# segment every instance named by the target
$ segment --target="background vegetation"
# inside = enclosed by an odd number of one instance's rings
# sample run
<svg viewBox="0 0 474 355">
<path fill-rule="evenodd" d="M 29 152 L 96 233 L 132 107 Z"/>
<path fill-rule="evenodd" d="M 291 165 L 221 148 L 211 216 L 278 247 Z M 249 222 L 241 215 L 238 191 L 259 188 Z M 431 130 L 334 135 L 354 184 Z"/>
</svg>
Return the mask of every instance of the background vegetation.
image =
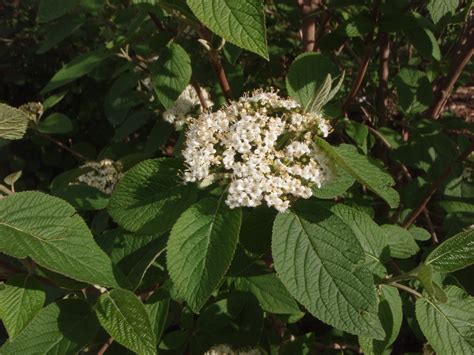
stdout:
<svg viewBox="0 0 474 355">
<path fill-rule="evenodd" d="M 472 275 L 474 259 L 474 197 L 472 148 L 474 19 L 471 0 L 277 0 L 12 0 L 0 2 L 0 176 L 5 181 L 0 188 L 0 306 L 2 353 L 180 353 L 201 354 L 216 346 L 266 353 L 410 353 L 473 354 L 474 350 L 474 308 Z M 340 78 L 345 73 L 340 91 L 323 109 L 335 128 L 327 143 L 320 143 L 340 168 L 340 178 L 310 200 L 296 204 L 290 214 L 279 214 L 268 208 L 230 210 L 216 203 L 220 189 L 180 185 L 181 151 L 184 135 L 161 118 L 188 84 L 209 91 L 215 109 L 253 89 L 272 87 L 305 103 L 322 86 L 327 74 Z M 85 162 L 113 160 L 125 175 L 112 195 L 76 181 L 86 171 Z M 212 239 L 225 240 L 224 247 L 200 251 L 198 242 L 216 243 Z M 192 233 L 188 227 L 201 223 L 210 232 Z M 294 230 L 291 218 L 301 219 L 307 230 Z M 199 259 L 207 261 L 203 270 L 195 267 Z M 179 277 L 169 267 L 184 271 Z"/>
</svg>

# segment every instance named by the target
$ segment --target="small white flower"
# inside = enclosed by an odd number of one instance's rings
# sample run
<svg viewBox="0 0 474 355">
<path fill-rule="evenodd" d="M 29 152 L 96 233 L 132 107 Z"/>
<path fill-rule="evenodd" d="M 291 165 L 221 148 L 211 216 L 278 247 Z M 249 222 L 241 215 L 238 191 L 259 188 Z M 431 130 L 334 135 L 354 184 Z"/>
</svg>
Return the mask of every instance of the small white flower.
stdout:
<svg viewBox="0 0 474 355">
<path fill-rule="evenodd" d="M 77 178 L 77 182 L 85 184 L 89 186 L 94 187 L 106 194 L 110 195 L 113 191 L 117 182 L 123 177 L 123 173 L 121 172 L 119 167 L 113 161 L 108 159 L 105 159 L 99 162 L 88 162 L 80 167 L 82 168 L 86 167 L 91 169 L 91 170 Z"/>
<path fill-rule="evenodd" d="M 163 119 L 168 122 L 174 125 L 177 129 L 181 129 L 189 120 L 193 115 L 198 114 L 202 112 L 201 103 L 198 95 L 195 89 L 192 85 L 188 85 L 175 102 L 174 105 L 163 113 Z M 203 97 L 206 103 L 207 107 L 211 107 L 214 104 L 210 101 L 208 92 L 203 88 L 201 88 L 202 97 Z"/>
<path fill-rule="evenodd" d="M 326 155 L 313 146 L 314 136 L 327 136 L 331 130 L 329 123 L 320 113 L 306 113 L 295 100 L 280 98 L 276 92 L 257 91 L 240 99 L 215 113 L 203 113 L 198 117 L 189 121 L 183 153 L 187 167 L 184 176 L 185 181 L 202 183 L 215 180 L 217 176 L 227 179 L 229 184 L 226 204 L 232 208 L 241 207 L 257 207 L 263 203 L 282 212 L 286 211 L 294 200 L 301 198 L 307 199 L 312 196 L 312 188 L 321 186 L 332 178 L 332 164 Z"/>
</svg>

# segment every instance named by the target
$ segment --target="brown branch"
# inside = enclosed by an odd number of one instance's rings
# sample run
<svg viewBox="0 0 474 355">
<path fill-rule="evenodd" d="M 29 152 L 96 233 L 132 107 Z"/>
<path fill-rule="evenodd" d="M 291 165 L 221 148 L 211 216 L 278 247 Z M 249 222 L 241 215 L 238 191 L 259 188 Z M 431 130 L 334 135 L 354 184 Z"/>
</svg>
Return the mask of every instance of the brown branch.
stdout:
<svg viewBox="0 0 474 355">
<path fill-rule="evenodd" d="M 113 338 L 111 336 L 102 346 L 97 353 L 97 355 L 102 355 L 106 352 L 113 342 Z"/>
<path fill-rule="evenodd" d="M 201 88 L 197 81 L 193 79 L 191 79 L 191 84 L 194 88 L 198 96 L 202 109 L 202 111 L 207 111 L 209 108 L 207 104 L 206 100 L 204 96 Z"/>
<path fill-rule="evenodd" d="M 448 73 L 445 77 L 439 79 L 435 85 L 433 90 L 434 98 L 433 102 L 427 110 L 426 109 L 425 115 L 436 120 L 439 117 L 443 110 L 456 82 L 461 74 L 465 66 L 467 65 L 474 53 L 474 12 L 471 11 L 471 13 L 467 21 L 467 25 L 458 42 L 457 50 L 453 56 L 455 59 Z"/>
<path fill-rule="evenodd" d="M 377 91 L 377 109 L 380 115 L 379 118 L 379 125 L 382 126 L 384 125 L 387 119 L 387 100 L 388 90 L 389 68 L 390 44 L 389 34 L 385 32 L 381 32 L 379 42 L 380 40 L 380 50 L 379 73 L 379 85 Z"/>
<path fill-rule="evenodd" d="M 78 159 L 83 161 L 85 162 L 90 160 L 92 160 L 79 153 L 70 148 L 63 143 L 46 134 L 45 134 L 38 132 L 40 136 L 46 139 L 55 144 L 62 149 L 68 152 Z"/>
<path fill-rule="evenodd" d="M 219 55 L 219 52 L 214 48 L 208 48 L 207 53 L 209 61 L 218 79 L 221 88 L 228 103 L 232 100 L 232 91 Z M 202 38 L 210 44 L 212 40 L 212 34 L 207 28 L 203 27 L 199 32 Z"/>
<path fill-rule="evenodd" d="M 321 3 L 321 0 L 299 0 L 298 2 L 301 8 L 303 18 L 301 30 L 301 34 L 303 45 L 303 51 L 308 52 L 313 51 L 315 46 L 316 36 L 316 20 L 314 14 L 312 14 L 315 10 Z"/>
<path fill-rule="evenodd" d="M 441 186 L 446 179 L 450 176 L 454 169 L 457 163 L 462 161 L 467 158 L 474 149 L 474 143 L 471 143 L 466 150 L 464 150 L 460 156 L 437 178 L 432 184 L 429 189 L 426 193 L 424 197 L 415 209 L 408 215 L 404 221 L 401 226 L 407 228 L 412 224 L 423 211 L 435 193 Z"/>
<path fill-rule="evenodd" d="M 6 194 L 6 195 L 10 195 L 14 194 L 14 192 L 10 190 L 5 186 L 1 184 L 0 185 L 0 192 L 2 192 Z"/>
<path fill-rule="evenodd" d="M 228 102 L 232 101 L 232 91 L 224 69 L 218 53 L 216 50 L 212 49 L 212 50 L 208 52 L 208 57 L 211 65 L 219 81 L 219 83 L 223 91 L 225 97 Z"/>
<path fill-rule="evenodd" d="M 155 26 L 158 30 L 162 31 L 166 31 L 166 29 L 159 18 L 154 13 L 150 12 L 148 14 L 150 17 Z"/>
<path fill-rule="evenodd" d="M 343 113 L 345 113 L 350 103 L 354 100 L 362 86 L 364 80 L 367 73 L 368 68 L 372 55 L 375 30 L 376 25 L 377 27 L 379 13 L 378 9 L 380 4 L 380 0 L 375 0 L 374 7 L 372 13 L 373 18 L 375 18 L 374 27 L 366 37 L 364 55 L 363 59 L 361 60 L 357 74 L 350 91 L 343 103 L 342 107 Z"/>
<path fill-rule="evenodd" d="M 331 18 L 331 13 L 327 11 L 323 15 L 318 27 L 316 31 L 315 40 L 313 51 L 317 51 L 319 50 L 319 46 L 318 45 L 320 40 L 327 30 L 328 24 Z"/>
<path fill-rule="evenodd" d="M 29 272 L 27 271 L 22 269 L 10 264 L 10 263 L 4 260 L 0 259 L 0 268 L 6 270 L 14 275 L 17 274 L 24 274 Z M 38 275 L 33 275 L 35 279 L 36 279 L 46 285 L 51 286 L 56 286 L 54 283 L 45 277 Z"/>
<path fill-rule="evenodd" d="M 427 224 L 429 231 L 431 235 L 432 242 L 435 244 L 439 243 L 439 241 L 433 224 L 428 212 L 427 208 L 424 208 L 422 212 Z"/>
</svg>

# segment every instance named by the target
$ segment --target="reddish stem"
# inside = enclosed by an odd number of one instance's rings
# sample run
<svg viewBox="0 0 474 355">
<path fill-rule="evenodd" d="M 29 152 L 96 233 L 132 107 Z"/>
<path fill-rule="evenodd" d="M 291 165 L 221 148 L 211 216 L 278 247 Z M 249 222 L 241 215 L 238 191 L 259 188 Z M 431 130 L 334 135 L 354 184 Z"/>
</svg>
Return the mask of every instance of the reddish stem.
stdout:
<svg viewBox="0 0 474 355">
<path fill-rule="evenodd" d="M 440 78 L 434 88 L 434 99 L 432 105 L 427 110 L 425 114 L 429 117 L 436 119 L 439 117 L 443 110 L 456 82 L 461 74 L 465 66 L 467 65 L 474 53 L 474 14 L 471 10 L 471 14 L 468 20 L 466 29 L 461 36 L 458 42 L 457 51 L 453 56 L 455 59 L 446 77 Z"/>
<path fill-rule="evenodd" d="M 474 143 L 471 143 L 465 151 L 456 159 L 454 163 L 449 166 L 432 184 L 421 201 L 415 209 L 408 215 L 404 221 L 401 226 L 407 229 L 414 222 L 423 211 L 435 193 L 442 185 L 446 179 L 450 176 L 454 169 L 457 163 L 462 161 L 467 158 L 474 149 Z"/>
</svg>

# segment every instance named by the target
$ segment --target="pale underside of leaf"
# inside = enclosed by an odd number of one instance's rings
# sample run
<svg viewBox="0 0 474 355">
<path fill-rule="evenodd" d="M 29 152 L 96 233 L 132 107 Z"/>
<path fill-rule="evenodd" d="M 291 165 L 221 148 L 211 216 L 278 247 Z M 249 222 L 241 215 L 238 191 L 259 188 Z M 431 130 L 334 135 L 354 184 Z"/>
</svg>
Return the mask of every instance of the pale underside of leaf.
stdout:
<svg viewBox="0 0 474 355">
<path fill-rule="evenodd" d="M 27 129 L 29 118 L 27 114 L 23 111 L 19 109 L 0 103 L 0 138 L 12 140 L 16 140 L 21 139 L 24 135 Z"/>
</svg>

